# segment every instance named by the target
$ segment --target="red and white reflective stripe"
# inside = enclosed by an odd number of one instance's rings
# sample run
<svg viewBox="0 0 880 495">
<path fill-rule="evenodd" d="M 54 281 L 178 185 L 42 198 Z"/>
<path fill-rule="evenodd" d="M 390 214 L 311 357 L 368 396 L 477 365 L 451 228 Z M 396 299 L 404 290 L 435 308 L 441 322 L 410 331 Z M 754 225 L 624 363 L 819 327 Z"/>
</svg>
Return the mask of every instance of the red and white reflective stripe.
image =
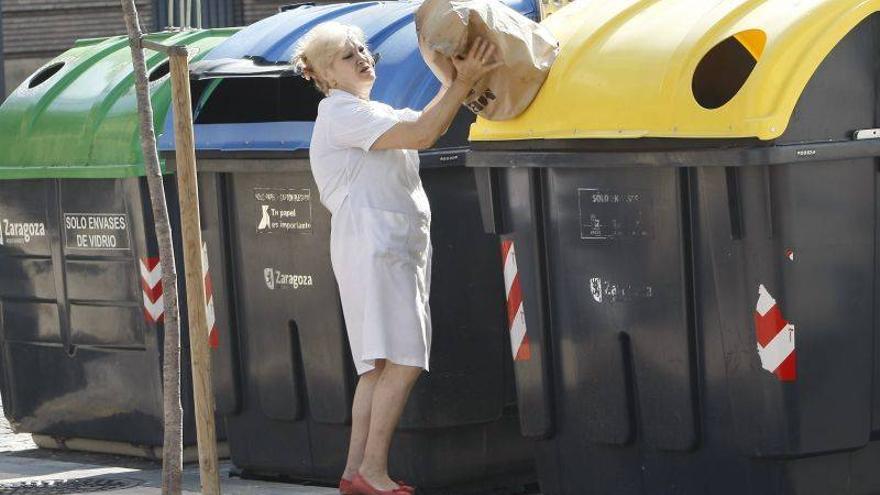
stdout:
<svg viewBox="0 0 880 495">
<path fill-rule="evenodd" d="M 776 374 L 780 381 L 796 381 L 795 327 L 783 317 L 782 313 L 776 301 L 767 290 L 764 285 L 760 285 L 758 289 L 759 296 L 756 307 L 755 317 L 757 348 L 763 369 Z"/>
<path fill-rule="evenodd" d="M 523 306 L 521 285 L 516 260 L 516 255 L 513 240 L 502 240 L 501 247 L 502 251 L 503 267 L 507 304 L 507 310 L 512 352 L 515 361 L 524 361 L 530 359 L 530 345 L 527 333 Z"/>
<path fill-rule="evenodd" d="M 217 329 L 216 322 L 213 293 L 213 287 L 209 271 L 208 255 L 206 243 L 203 242 L 202 249 L 202 266 L 204 275 L 205 293 L 207 304 L 206 310 L 207 322 L 207 326 L 209 330 L 209 343 L 210 347 L 215 349 L 219 347 L 219 337 Z"/>
<path fill-rule="evenodd" d="M 142 258 L 140 261 L 140 268 L 145 318 L 151 323 L 161 323 L 164 318 L 164 304 L 162 278 L 160 260 L 157 256 L 152 258 Z"/>
</svg>

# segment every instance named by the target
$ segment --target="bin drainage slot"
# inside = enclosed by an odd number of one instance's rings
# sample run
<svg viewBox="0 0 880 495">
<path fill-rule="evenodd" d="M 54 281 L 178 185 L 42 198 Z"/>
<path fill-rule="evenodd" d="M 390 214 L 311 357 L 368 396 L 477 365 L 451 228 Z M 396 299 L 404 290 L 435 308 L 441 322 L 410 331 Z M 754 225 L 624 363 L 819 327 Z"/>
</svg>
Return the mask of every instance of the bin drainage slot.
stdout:
<svg viewBox="0 0 880 495">
<path fill-rule="evenodd" d="M 11 483 L 0 483 L 0 495 L 55 495 L 100 492 L 133 488 L 142 484 L 141 480 L 126 478 L 92 477 L 88 478 L 50 480 L 33 480 Z"/>
<path fill-rule="evenodd" d="M 710 49 L 697 65 L 692 82 L 692 91 L 697 102 L 706 109 L 717 109 L 729 102 L 742 88 L 755 67 L 761 55 L 766 44 L 766 34 L 760 30 L 748 30 L 736 34 L 727 38 Z"/>
<path fill-rule="evenodd" d="M 743 227 L 742 214 L 740 202 L 740 192 L 738 172 L 738 167 L 725 167 L 727 191 L 728 208 L 731 240 L 742 240 Z"/>
<path fill-rule="evenodd" d="M 635 441 L 637 434 L 639 408 L 635 366 L 631 337 L 626 332 L 620 332 L 619 337 L 622 355 L 623 370 L 626 389 L 626 393 L 628 433 L 627 438 L 620 442 L 620 445 L 628 445 Z"/>
<path fill-rule="evenodd" d="M 62 69 L 65 64 L 64 62 L 60 62 L 51 65 L 47 67 L 40 71 L 31 78 L 28 84 L 28 88 L 34 88 L 39 85 L 46 81 Z"/>
<path fill-rule="evenodd" d="M 307 394 L 305 389 L 304 370 L 304 364 L 303 360 L 301 338 L 298 325 L 293 319 L 288 322 L 291 342 L 290 356 L 293 376 L 291 378 L 295 386 L 296 402 L 294 409 L 294 419 L 298 421 L 304 419 L 307 406 Z"/>
</svg>

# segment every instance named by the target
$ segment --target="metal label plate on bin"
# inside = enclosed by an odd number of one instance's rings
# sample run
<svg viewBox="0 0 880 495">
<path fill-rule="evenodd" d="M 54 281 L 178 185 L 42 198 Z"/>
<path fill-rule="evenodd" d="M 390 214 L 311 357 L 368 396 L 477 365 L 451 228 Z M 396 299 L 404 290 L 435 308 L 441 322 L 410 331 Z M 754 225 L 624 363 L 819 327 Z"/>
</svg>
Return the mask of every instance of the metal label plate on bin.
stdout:
<svg viewBox="0 0 880 495">
<path fill-rule="evenodd" d="M 269 290 L 284 289 L 292 289 L 296 290 L 301 288 L 313 286 L 313 276 L 310 274 L 296 274 L 281 270 L 274 267 L 265 267 L 263 271 L 266 286 Z"/>
<path fill-rule="evenodd" d="M 0 246 L 9 246 L 29 244 L 33 240 L 46 237 L 46 226 L 44 222 L 30 219 L 8 218 L 0 216 Z"/>
<path fill-rule="evenodd" d="M 578 188 L 578 199 L 580 219 L 580 239 L 587 240 L 640 239 L 653 237 L 653 222 L 651 218 L 652 199 L 646 191 L 631 190 L 627 191 L 621 191 L 593 188 Z"/>
<path fill-rule="evenodd" d="M 305 188 L 296 189 L 290 188 L 254 188 L 254 198 L 256 202 L 256 234 L 295 233 L 312 233 L 311 189 Z"/>
<path fill-rule="evenodd" d="M 602 276 L 593 276 L 589 278 L 588 283 L 593 300 L 597 303 L 616 303 L 642 301 L 650 299 L 654 297 L 655 290 L 650 284 L 635 282 L 624 282 L 601 277 Z"/>
<path fill-rule="evenodd" d="M 69 249 L 92 250 L 130 250 L 129 229 L 130 222 L 127 213 L 64 213 L 64 228 L 65 248 Z"/>
</svg>

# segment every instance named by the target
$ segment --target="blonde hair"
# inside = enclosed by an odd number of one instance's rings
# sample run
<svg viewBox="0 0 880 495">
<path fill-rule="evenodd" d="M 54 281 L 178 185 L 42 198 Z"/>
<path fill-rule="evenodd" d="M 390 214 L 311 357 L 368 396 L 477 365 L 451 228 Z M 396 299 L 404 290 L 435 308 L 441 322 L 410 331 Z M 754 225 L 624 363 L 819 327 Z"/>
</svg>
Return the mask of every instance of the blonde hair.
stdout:
<svg viewBox="0 0 880 495">
<path fill-rule="evenodd" d="M 332 63 L 334 58 L 349 41 L 358 42 L 366 46 L 366 38 L 364 33 L 359 27 L 348 25 L 333 21 L 329 21 L 320 24 L 309 31 L 297 44 L 290 62 L 298 73 L 308 80 L 312 80 L 319 91 L 326 95 L 330 92 L 330 82 L 325 79 L 327 71 Z"/>
</svg>

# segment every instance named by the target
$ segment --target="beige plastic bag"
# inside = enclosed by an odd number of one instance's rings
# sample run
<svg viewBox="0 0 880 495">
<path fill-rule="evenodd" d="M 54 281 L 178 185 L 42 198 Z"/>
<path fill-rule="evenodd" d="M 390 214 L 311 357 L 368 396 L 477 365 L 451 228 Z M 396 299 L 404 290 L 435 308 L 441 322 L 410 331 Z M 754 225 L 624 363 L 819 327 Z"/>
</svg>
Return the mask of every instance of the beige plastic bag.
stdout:
<svg viewBox="0 0 880 495">
<path fill-rule="evenodd" d="M 480 36 L 496 45 L 495 57 L 505 64 L 491 72 L 478 81 L 464 103 L 470 110 L 482 117 L 492 120 L 504 120 L 514 118 L 527 108 L 542 85 L 558 53 L 558 42 L 548 30 L 497 0 L 426 0 L 416 12 L 415 22 L 420 50 L 427 64 L 438 77 L 452 72 L 451 57 L 464 54 L 474 39 Z"/>
</svg>

